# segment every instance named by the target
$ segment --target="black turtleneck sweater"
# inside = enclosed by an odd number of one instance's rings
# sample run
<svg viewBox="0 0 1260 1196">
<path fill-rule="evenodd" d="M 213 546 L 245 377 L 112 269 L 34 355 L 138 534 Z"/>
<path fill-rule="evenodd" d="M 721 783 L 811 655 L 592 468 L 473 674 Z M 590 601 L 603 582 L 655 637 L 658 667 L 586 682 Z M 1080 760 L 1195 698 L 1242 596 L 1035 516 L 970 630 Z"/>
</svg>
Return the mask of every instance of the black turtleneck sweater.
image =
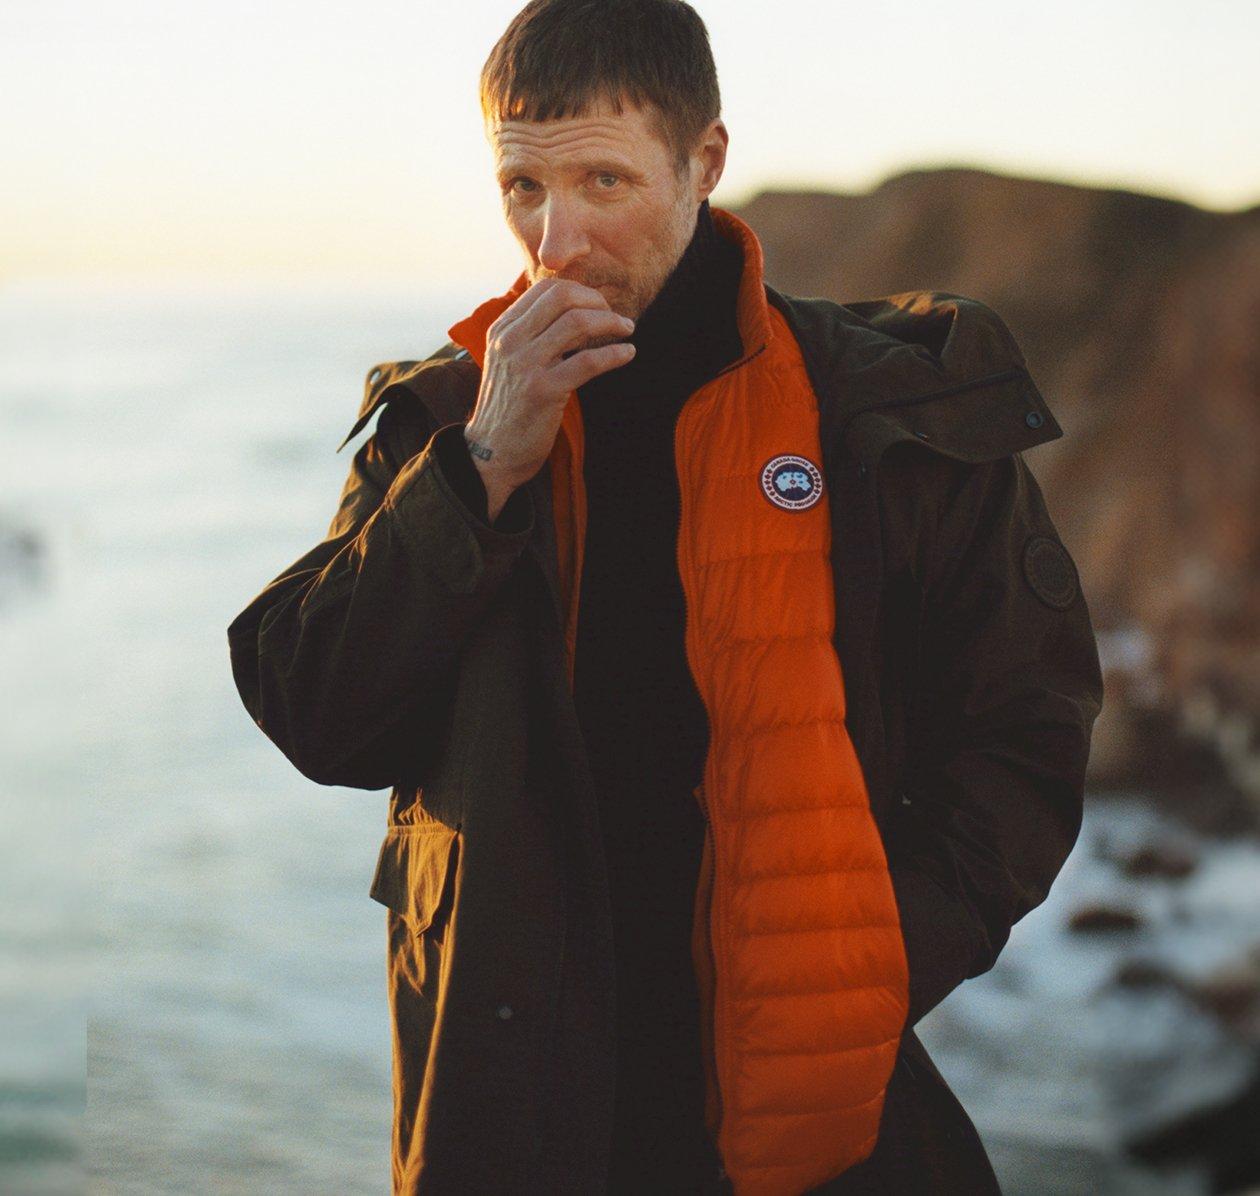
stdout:
<svg viewBox="0 0 1260 1196">
<path fill-rule="evenodd" d="M 689 942 L 704 825 L 692 788 L 700 781 L 708 745 L 709 725 L 684 652 L 685 604 L 676 557 L 680 513 L 674 449 L 675 420 L 688 396 L 743 354 L 735 316 L 743 252 L 716 230 L 706 199 L 700 206 L 695 232 L 683 255 L 633 331 L 637 354 L 627 365 L 594 378 L 578 390 L 584 426 L 584 477 L 587 511 L 574 674 L 574 699 L 602 802 L 602 827 L 610 877 L 618 983 L 618 1074 L 610 1192 L 666 1195 L 701 1192 L 717 1165 L 703 1125 L 704 1094 L 698 998 Z M 486 520 L 486 492 L 461 436 L 450 436 L 442 461 L 469 508 Z"/>
<path fill-rule="evenodd" d="M 704 826 L 692 787 L 699 783 L 708 746 L 708 721 L 684 653 L 685 605 L 676 556 L 680 514 L 674 443 L 675 420 L 689 395 L 742 354 L 734 313 L 743 253 L 717 232 L 706 201 L 701 207 L 692 240 L 654 301 L 639 317 L 632 339 L 638 349 L 630 363 L 593 379 L 577 390 L 583 417 L 587 520 L 575 656 L 575 701 L 603 801 L 602 822 L 610 876 L 618 979 L 618 1072 L 612 1176 L 613 1193 L 694 1193 L 711 1167 L 704 1134 L 699 1009 L 690 945 L 693 907 Z"/>
</svg>

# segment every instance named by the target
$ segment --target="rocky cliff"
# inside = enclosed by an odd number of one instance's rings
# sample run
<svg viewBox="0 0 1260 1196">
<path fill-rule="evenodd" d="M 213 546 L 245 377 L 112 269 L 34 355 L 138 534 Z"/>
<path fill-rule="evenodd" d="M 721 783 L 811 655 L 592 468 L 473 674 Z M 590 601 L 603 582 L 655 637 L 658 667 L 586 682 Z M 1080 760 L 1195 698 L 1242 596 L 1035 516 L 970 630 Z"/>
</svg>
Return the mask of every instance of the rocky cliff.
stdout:
<svg viewBox="0 0 1260 1196">
<path fill-rule="evenodd" d="M 791 293 L 851 301 L 916 289 L 950 290 L 986 301 L 1007 321 L 1066 436 L 1027 454 L 1062 536 L 1078 562 L 1107 672 L 1107 707 L 1097 726 L 1092 764 L 1094 784 L 1122 786 L 1174 780 L 1182 796 L 1200 780 L 1206 793 L 1225 779 L 1260 812 L 1260 206 L 1233 212 L 1210 211 L 1175 199 L 962 169 L 907 170 L 863 195 L 765 191 L 737 210 L 763 240 L 769 282 Z"/>
</svg>

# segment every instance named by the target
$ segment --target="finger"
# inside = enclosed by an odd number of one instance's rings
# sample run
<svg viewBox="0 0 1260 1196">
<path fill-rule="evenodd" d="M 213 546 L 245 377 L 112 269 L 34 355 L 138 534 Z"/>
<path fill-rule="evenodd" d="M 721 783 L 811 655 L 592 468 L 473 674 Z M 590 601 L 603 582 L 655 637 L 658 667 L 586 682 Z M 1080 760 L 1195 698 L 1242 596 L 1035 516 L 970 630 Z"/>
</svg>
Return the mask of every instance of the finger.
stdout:
<svg viewBox="0 0 1260 1196">
<path fill-rule="evenodd" d="M 632 333 L 634 326 L 633 322 L 609 309 L 571 308 L 562 313 L 533 343 L 530 353 L 541 365 L 549 366 L 567 350 L 586 344 L 600 338 L 624 339 Z"/>
<path fill-rule="evenodd" d="M 548 279 L 530 286 L 507 307 L 487 328 L 486 340 L 488 346 L 497 341 L 501 341 L 518 322 L 525 315 L 552 289 L 552 284 L 558 280 Z"/>
<path fill-rule="evenodd" d="M 516 347 L 540 335 L 564 312 L 573 308 L 588 308 L 596 310 L 611 310 L 607 300 L 600 291 L 574 281 L 551 278 L 534 285 L 500 317 L 496 333 L 510 347 Z M 536 296 L 531 304 L 525 305 L 522 301 L 529 296 Z"/>
<path fill-rule="evenodd" d="M 581 351 L 564 360 L 550 372 L 549 378 L 557 389 L 567 393 L 578 388 L 595 376 L 626 364 L 634 356 L 635 346 L 627 341 Z"/>
</svg>

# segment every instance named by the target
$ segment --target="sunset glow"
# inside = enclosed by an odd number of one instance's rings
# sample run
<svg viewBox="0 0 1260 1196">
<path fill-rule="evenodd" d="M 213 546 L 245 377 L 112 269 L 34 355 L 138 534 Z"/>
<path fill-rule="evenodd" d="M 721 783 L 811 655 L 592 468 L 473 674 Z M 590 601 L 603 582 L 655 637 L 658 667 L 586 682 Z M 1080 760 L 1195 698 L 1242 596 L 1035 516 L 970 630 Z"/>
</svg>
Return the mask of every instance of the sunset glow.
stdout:
<svg viewBox="0 0 1260 1196">
<path fill-rule="evenodd" d="M 131 0 L 102 5 L 56 0 L 51 4 L 10 6 L 0 18 L 0 75 L 8 85 L 0 145 L 9 168 L 0 196 L 0 281 L 54 276 L 329 277 L 351 282 L 500 280 L 518 265 L 515 246 L 504 229 L 477 106 L 475 80 L 488 50 L 519 6 L 516 0 L 478 0 L 442 7 L 386 0 L 368 9 L 335 0 L 256 6 L 237 0 L 173 5 Z M 1212 207 L 1243 207 L 1260 199 L 1260 111 L 1247 78 L 1260 33 L 1260 8 L 1212 0 L 1190 7 L 1170 2 L 1012 6 L 987 0 L 920 3 L 911 10 L 785 0 L 772 23 L 752 0 L 726 0 L 698 8 L 709 27 L 721 80 L 732 151 L 715 203 L 737 204 L 765 185 L 863 191 L 906 167 L 954 164 L 1167 194 Z"/>
</svg>

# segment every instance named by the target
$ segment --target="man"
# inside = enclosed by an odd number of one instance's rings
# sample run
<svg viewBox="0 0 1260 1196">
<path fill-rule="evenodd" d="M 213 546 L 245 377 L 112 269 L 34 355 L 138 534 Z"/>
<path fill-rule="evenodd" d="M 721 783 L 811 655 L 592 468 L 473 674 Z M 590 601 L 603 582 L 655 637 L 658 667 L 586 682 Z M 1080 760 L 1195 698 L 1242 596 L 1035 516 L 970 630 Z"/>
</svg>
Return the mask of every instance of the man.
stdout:
<svg viewBox="0 0 1260 1196">
<path fill-rule="evenodd" d="M 704 24 L 682 0 L 533 0 L 510 24 L 482 70 L 482 103 L 506 216 L 527 264 L 511 288 L 450 327 L 451 342 L 430 359 L 374 367 L 351 439 L 379 409 L 377 429 L 355 455 L 328 537 L 270 582 L 228 628 L 234 678 L 251 716 L 301 772 L 320 783 L 391 791 L 387 830 L 370 893 L 386 906 L 394 1071 L 393 1186 L 396 1193 L 981 1193 L 999 1190 L 978 1135 L 912 1030 L 959 982 L 991 967 L 1016 921 L 1043 900 L 1078 834 L 1091 727 L 1102 700 L 1098 658 L 1084 596 L 1021 451 L 1061 435 L 1002 320 L 976 300 L 927 291 L 844 305 L 787 297 L 766 286 L 753 230 L 707 200 L 722 174 L 728 140 Z"/>
</svg>

